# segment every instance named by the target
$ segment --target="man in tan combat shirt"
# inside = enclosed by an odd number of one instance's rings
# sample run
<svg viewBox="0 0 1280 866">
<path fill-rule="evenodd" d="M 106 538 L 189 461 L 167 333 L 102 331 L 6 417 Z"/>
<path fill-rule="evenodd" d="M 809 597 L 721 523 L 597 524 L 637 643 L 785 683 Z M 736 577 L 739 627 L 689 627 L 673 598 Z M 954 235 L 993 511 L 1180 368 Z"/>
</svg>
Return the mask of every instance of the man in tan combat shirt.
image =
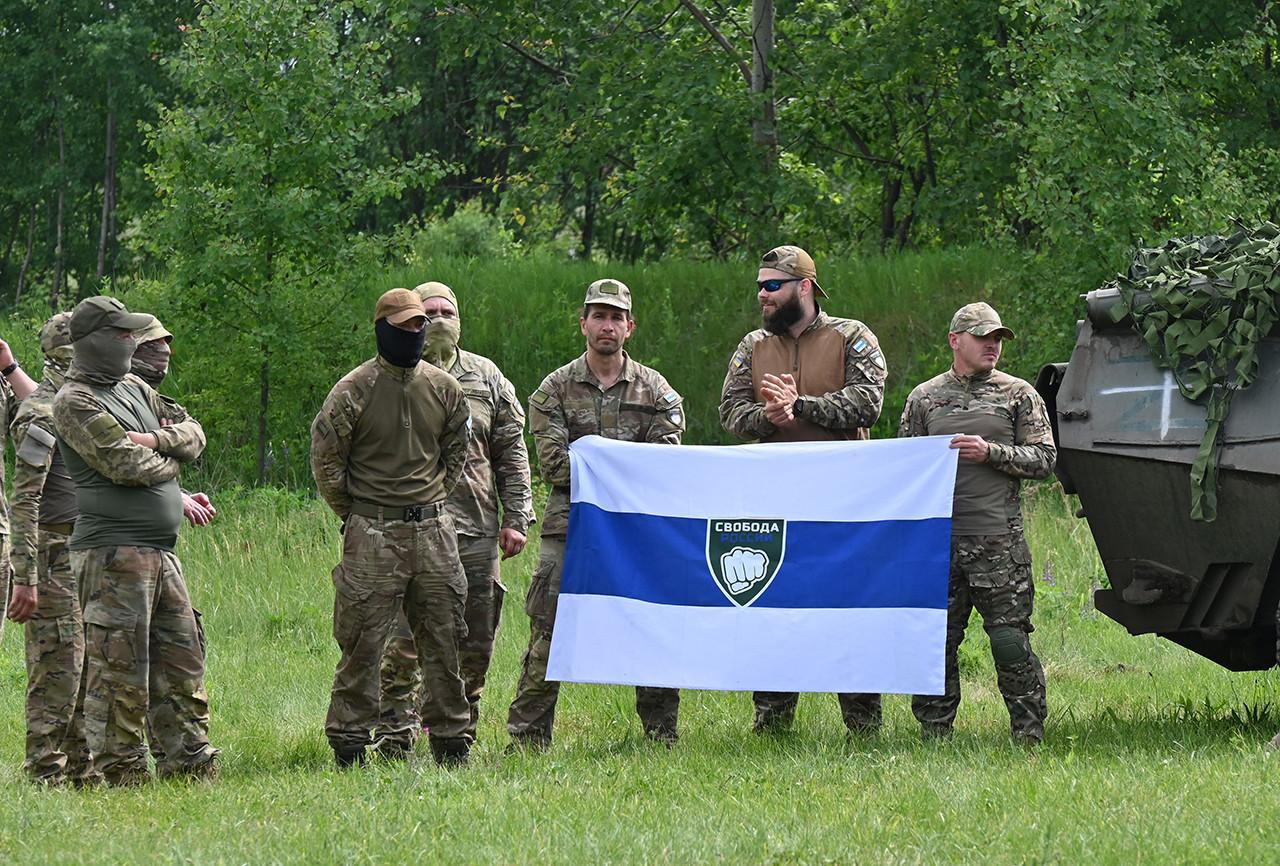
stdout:
<svg viewBox="0 0 1280 866">
<path fill-rule="evenodd" d="M 427 321 L 423 359 L 453 376 L 463 387 L 471 412 L 472 424 L 464 476 L 448 499 L 447 509 L 457 532 L 460 559 L 467 575 L 466 636 L 460 648 L 461 669 L 471 713 L 469 735 L 476 737 L 480 703 L 495 643 L 505 591 L 500 579 L 500 561 L 519 554 L 526 546 L 528 527 L 534 519 L 528 454 L 523 436 L 525 416 L 513 386 L 492 360 L 460 348 L 461 322 L 457 298 L 450 287 L 440 282 L 425 282 L 413 290 L 422 299 Z M 422 693 L 418 661 L 407 624 L 402 620 L 384 658 L 382 672 L 381 748 L 411 748 L 421 724 L 432 725 L 429 696 Z"/>
<path fill-rule="evenodd" d="M 622 441 L 679 444 L 685 425 L 681 397 L 658 372 L 631 359 L 622 347 L 635 328 L 629 287 L 617 280 L 601 279 L 588 286 L 579 324 L 588 345 L 585 354 L 549 374 L 530 398 L 530 418 L 542 477 L 552 486 L 543 520 L 541 556 L 528 591 L 525 608 L 531 623 L 531 635 L 507 726 L 515 746 L 550 747 L 559 683 L 546 679 L 568 525 L 570 470 L 569 443 L 591 433 Z M 646 737 L 671 745 L 676 742 L 679 693 L 677 689 L 636 687 L 636 707 Z"/>
<path fill-rule="evenodd" d="M 875 334 L 861 321 L 830 316 L 820 308 L 816 298 L 828 296 L 818 282 L 815 264 L 807 252 L 797 246 L 779 246 L 763 255 L 757 278 L 757 298 L 762 309 L 763 327 L 744 336 L 731 360 L 722 391 L 719 414 L 724 429 L 738 437 L 768 442 L 866 439 L 880 413 L 887 368 Z M 758 733 L 789 729 L 794 719 L 799 695 L 791 692 L 755 692 L 753 729 Z M 871 733 L 881 726 L 881 708 L 879 695 L 851 693 L 837 695 L 844 722 L 850 732 Z"/>
<path fill-rule="evenodd" d="M 402 612 L 410 626 L 434 709 L 430 742 L 434 760 L 443 765 L 465 765 L 470 747 L 470 713 L 460 672 L 459 646 L 465 635 L 466 578 L 459 558 L 454 524 L 445 509 L 445 500 L 463 475 L 471 419 L 463 389 L 450 375 L 421 360 L 425 321 L 421 299 L 409 289 L 393 289 L 379 297 L 373 318 L 378 354 L 343 377 L 330 392 L 312 426 L 311 464 L 319 492 L 343 523 L 343 557 L 332 574 L 335 589 L 334 636 L 340 648 L 325 731 L 340 768 L 363 763 L 380 718 L 379 673 L 384 650 Z M 385 752 L 388 759 L 407 758 L 405 749 Z"/>
</svg>

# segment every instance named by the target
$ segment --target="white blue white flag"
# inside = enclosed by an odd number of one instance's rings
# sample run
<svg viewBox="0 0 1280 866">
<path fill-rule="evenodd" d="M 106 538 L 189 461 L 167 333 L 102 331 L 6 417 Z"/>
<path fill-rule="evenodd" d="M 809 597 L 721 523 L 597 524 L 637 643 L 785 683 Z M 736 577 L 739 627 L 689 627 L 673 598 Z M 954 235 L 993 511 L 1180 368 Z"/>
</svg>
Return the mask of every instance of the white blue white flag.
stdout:
<svg viewBox="0 0 1280 866">
<path fill-rule="evenodd" d="M 957 456 L 946 436 L 852 442 L 784 443 L 726 447 L 658 445 L 622 442 L 591 436 L 571 445 L 571 505 L 566 551 L 548 673 L 553 680 L 705 689 L 942 694 L 952 502 Z"/>
</svg>

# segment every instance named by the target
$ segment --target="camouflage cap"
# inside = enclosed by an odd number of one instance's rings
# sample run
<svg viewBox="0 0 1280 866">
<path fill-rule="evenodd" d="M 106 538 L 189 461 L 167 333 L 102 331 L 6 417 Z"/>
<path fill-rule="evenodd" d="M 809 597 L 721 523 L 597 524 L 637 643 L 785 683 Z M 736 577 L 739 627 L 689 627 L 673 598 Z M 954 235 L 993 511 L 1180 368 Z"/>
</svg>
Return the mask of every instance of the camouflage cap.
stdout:
<svg viewBox="0 0 1280 866">
<path fill-rule="evenodd" d="M 71 345 L 70 324 L 72 316 L 72 312 L 60 312 L 49 318 L 40 330 L 40 342 L 42 351 L 47 355 L 56 349 Z"/>
<path fill-rule="evenodd" d="M 1004 326 L 996 310 L 984 302 L 975 302 L 962 307 L 954 314 L 949 329 L 951 333 L 967 332 L 977 336 L 986 336 L 998 331 L 1007 339 L 1014 339 L 1015 335 L 1010 329 Z"/>
<path fill-rule="evenodd" d="M 425 318 L 422 301 L 416 293 L 406 288 L 394 288 L 384 293 L 378 300 L 375 310 L 374 321 L 386 318 L 391 324 L 398 325 L 419 317 Z"/>
<path fill-rule="evenodd" d="M 829 297 L 817 280 L 816 267 L 812 258 L 805 250 L 793 245 L 784 245 L 773 248 L 762 257 L 761 266 L 784 272 L 796 277 L 810 279 L 818 296 Z"/>
<path fill-rule="evenodd" d="M 94 296 L 81 301 L 74 309 L 70 323 L 70 335 L 73 342 L 103 328 L 112 327 L 130 331 L 138 331 L 150 325 L 154 317 L 148 314 L 130 313 L 118 299 L 106 296 Z"/>
<path fill-rule="evenodd" d="M 151 324 L 135 332 L 134 336 L 136 341 L 139 345 L 161 339 L 164 339 L 171 343 L 174 336 L 161 324 L 158 318 L 154 318 Z"/>
<path fill-rule="evenodd" d="M 457 310 L 458 306 L 457 299 L 452 289 L 448 286 L 440 282 L 433 281 L 429 281 L 416 286 L 414 291 L 423 302 L 431 298 L 440 297 L 448 299 Z"/>
<path fill-rule="evenodd" d="M 587 289 L 584 305 L 601 304 L 612 306 L 627 311 L 632 309 L 631 295 L 628 286 L 619 280 L 608 278 L 604 278 L 591 283 Z"/>
</svg>

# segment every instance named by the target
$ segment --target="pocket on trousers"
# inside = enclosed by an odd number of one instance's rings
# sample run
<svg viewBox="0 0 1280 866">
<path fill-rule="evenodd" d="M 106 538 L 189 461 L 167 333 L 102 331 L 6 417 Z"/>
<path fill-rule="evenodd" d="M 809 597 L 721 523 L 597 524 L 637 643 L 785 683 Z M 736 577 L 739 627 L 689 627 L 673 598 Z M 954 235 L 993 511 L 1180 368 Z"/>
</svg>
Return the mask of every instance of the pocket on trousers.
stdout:
<svg viewBox="0 0 1280 866">
<path fill-rule="evenodd" d="M 532 577 L 526 598 L 525 607 L 526 614 L 533 620 L 545 618 L 549 579 L 555 564 L 544 561 L 540 561 Z"/>
<path fill-rule="evenodd" d="M 90 602 L 83 613 L 86 631 L 98 631 L 101 635 L 94 635 L 93 639 L 108 667 L 118 671 L 131 671 L 137 666 L 133 647 L 137 615 L 130 611 L 107 607 L 97 602 Z"/>
</svg>

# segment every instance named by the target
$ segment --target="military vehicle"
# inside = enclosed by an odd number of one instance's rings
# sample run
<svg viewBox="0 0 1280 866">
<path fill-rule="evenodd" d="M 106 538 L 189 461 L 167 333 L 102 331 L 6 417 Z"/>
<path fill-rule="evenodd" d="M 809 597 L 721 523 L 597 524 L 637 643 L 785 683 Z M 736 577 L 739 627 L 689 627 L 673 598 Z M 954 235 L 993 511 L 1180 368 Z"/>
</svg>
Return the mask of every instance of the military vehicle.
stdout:
<svg viewBox="0 0 1280 866">
<path fill-rule="evenodd" d="M 1057 474 L 1066 492 L 1077 494 L 1111 584 L 1095 593 L 1095 607 L 1136 635 L 1154 633 L 1179 644 L 1233 671 L 1258 670 L 1275 666 L 1277 607 L 1280 603 L 1280 325 L 1260 341 L 1256 381 L 1233 396 L 1220 455 L 1216 520 L 1207 522 L 1191 519 L 1189 470 L 1206 429 L 1204 406 L 1183 398 L 1171 372 L 1159 369 L 1129 317 L 1114 321 L 1120 294 L 1113 286 L 1086 295 L 1087 317 L 1078 323 L 1076 343 L 1069 363 L 1044 366 L 1035 385 L 1049 407 L 1058 449 Z"/>
</svg>

